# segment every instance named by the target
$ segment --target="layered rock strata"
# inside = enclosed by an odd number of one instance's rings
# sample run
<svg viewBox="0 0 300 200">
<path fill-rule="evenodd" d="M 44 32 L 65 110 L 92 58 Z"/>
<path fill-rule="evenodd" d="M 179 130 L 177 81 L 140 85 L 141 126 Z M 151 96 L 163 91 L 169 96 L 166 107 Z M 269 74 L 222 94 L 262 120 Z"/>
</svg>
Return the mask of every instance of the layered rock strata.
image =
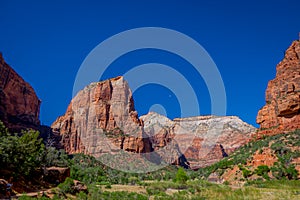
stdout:
<svg viewBox="0 0 300 200">
<path fill-rule="evenodd" d="M 273 135 L 286 132 L 289 132 L 300 128 L 300 41 L 294 41 L 291 45 L 286 51 L 283 60 L 277 65 L 276 70 L 276 76 L 273 80 L 269 81 L 266 91 L 265 100 L 266 98 L 266 104 L 263 108 L 259 110 L 256 121 L 260 125 L 260 129 L 258 131 L 258 137 L 262 137 L 264 135 Z"/>
</svg>

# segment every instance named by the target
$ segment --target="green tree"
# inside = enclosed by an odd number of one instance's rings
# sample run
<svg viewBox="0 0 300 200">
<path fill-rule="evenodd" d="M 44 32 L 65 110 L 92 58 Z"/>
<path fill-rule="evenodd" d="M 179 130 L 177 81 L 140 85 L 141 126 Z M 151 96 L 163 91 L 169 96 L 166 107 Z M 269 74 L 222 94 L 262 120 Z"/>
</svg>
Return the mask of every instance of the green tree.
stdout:
<svg viewBox="0 0 300 200">
<path fill-rule="evenodd" d="M 36 168 L 40 166 L 43 160 L 45 149 L 42 139 L 39 138 L 39 132 L 31 130 L 27 131 L 23 131 L 21 136 L 8 134 L 9 133 L 1 121 L 0 123 L 0 164 L 1 168 L 7 170 L 12 171 L 17 174 L 30 175 Z"/>
<path fill-rule="evenodd" d="M 188 179 L 188 177 L 184 169 L 180 167 L 177 172 L 176 175 L 175 181 L 181 183 L 185 183 Z"/>
</svg>

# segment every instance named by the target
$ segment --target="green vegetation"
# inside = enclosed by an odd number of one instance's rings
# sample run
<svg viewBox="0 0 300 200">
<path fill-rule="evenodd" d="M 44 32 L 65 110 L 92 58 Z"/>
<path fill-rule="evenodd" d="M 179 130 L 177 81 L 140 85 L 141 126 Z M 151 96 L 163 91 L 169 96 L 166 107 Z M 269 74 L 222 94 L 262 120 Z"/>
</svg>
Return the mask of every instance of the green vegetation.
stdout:
<svg viewBox="0 0 300 200">
<path fill-rule="evenodd" d="M 294 180 L 298 179 L 298 172 L 295 168 L 295 165 L 292 161 L 296 158 L 300 158 L 300 130 L 295 131 L 287 134 L 282 134 L 266 137 L 260 140 L 250 142 L 237 150 L 233 154 L 226 158 L 206 168 L 200 169 L 196 172 L 191 174 L 191 178 L 201 178 L 206 179 L 211 173 L 216 172 L 221 175 L 227 170 L 233 169 L 237 165 L 243 177 L 248 179 L 255 175 L 260 177 L 264 179 L 264 180 L 275 179 L 279 180 L 284 179 Z M 278 160 L 274 165 L 270 167 L 262 165 L 255 168 L 250 168 L 247 166 L 247 162 L 251 161 L 252 157 L 255 153 L 263 153 L 265 148 L 270 148 L 274 155 Z"/>
<path fill-rule="evenodd" d="M 220 184 L 215 184 L 202 180 L 190 180 L 183 184 L 175 183 L 171 181 L 153 182 L 148 184 L 146 188 L 146 193 L 142 192 L 134 191 L 137 186 L 131 186 L 133 191 L 114 191 L 115 186 L 113 184 L 111 189 L 103 189 L 95 185 L 91 185 L 87 194 L 83 192 L 77 193 L 76 195 L 60 196 L 55 196 L 55 199 L 79 199 L 83 200 L 94 199 L 142 199 L 181 200 L 187 199 L 198 200 L 213 200 L 217 199 L 222 200 L 229 200 L 250 199 L 248 200 L 266 199 L 266 193 L 268 199 L 288 199 L 295 200 L 300 198 L 300 182 L 298 181 L 277 180 L 269 181 L 250 181 L 243 187 L 234 189 L 229 186 Z M 35 198 L 24 197 L 22 199 L 33 199 Z M 39 199 L 46 199 L 45 197 Z"/>
<path fill-rule="evenodd" d="M 179 167 L 177 172 L 176 175 L 175 181 L 179 183 L 185 183 L 188 179 L 189 178 L 186 173 L 184 169 L 181 167 Z"/>
<path fill-rule="evenodd" d="M 11 135 L 0 120 L 0 165 L 2 170 L 7 170 L 13 173 L 11 175 L 16 177 L 21 174 L 21 175 L 29 177 L 31 175 L 35 172 L 36 168 L 40 167 L 43 163 L 44 158 L 45 154 L 45 147 L 41 139 L 39 139 L 39 132 L 30 130 L 31 131 L 26 131 L 22 132 L 21 136 L 16 135 L 18 134 Z"/>
<path fill-rule="evenodd" d="M 258 175 L 259 176 L 261 176 L 267 180 L 269 180 L 268 172 L 270 171 L 269 167 L 266 165 L 261 165 L 257 167 L 254 171 L 254 173 Z"/>
<path fill-rule="evenodd" d="M 74 194 L 74 192 L 75 192 L 73 188 L 74 184 L 73 179 L 72 179 L 68 177 L 67 177 L 65 181 L 64 182 L 59 184 L 58 187 L 60 189 L 60 193 L 64 195 L 69 194 Z"/>
<path fill-rule="evenodd" d="M 241 165 L 238 165 L 239 169 L 242 170 L 243 177 L 246 178 L 247 178 L 252 175 L 252 171 L 249 170 L 245 168 Z"/>
<path fill-rule="evenodd" d="M 21 134 L 10 134 L 0 121 L 0 161 L 1 171 L 5 170 L 12 174 L 15 180 L 30 180 L 40 178 L 44 167 L 51 166 L 70 167 L 70 177 L 53 189 L 53 199 L 78 199 L 82 200 L 95 199 L 168 199 L 172 200 L 181 199 L 263 199 L 268 192 L 268 198 L 273 199 L 300 199 L 300 184 L 295 164 L 293 160 L 300 157 L 300 131 L 296 131 L 289 134 L 285 134 L 268 137 L 258 141 L 253 141 L 242 147 L 228 157 L 210 166 L 197 171 L 187 170 L 180 167 L 171 166 L 149 173 L 127 173 L 110 168 L 104 165 L 98 160 L 93 157 L 81 154 L 76 154 L 69 157 L 63 150 L 58 150 L 44 143 L 39 137 L 39 133 L 35 131 L 26 131 Z M 235 179 L 246 184 L 242 187 L 235 185 L 234 187 L 229 179 L 222 184 L 217 184 L 206 181 L 207 177 L 214 172 L 220 176 L 224 175 L 232 169 L 237 170 L 240 177 Z M 267 147 L 278 160 L 272 166 L 262 165 L 255 167 L 247 165 L 255 153 L 263 154 Z M 88 189 L 80 192 L 74 187 L 74 180 L 78 180 L 86 185 Z M 18 199 L 35 199 L 24 195 Z M 39 197 L 38 199 L 49 199 L 46 197 Z"/>
</svg>

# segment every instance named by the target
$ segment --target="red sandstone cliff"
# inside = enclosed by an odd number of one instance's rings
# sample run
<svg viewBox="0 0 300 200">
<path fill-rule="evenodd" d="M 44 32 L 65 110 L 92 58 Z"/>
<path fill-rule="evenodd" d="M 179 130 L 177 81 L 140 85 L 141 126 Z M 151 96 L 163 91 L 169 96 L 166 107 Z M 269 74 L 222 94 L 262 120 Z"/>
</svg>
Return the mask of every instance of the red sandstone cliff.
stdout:
<svg viewBox="0 0 300 200">
<path fill-rule="evenodd" d="M 39 118 L 40 101 L 37 96 L 33 88 L 18 75 L 4 60 L 1 53 L 0 55 L 0 120 L 3 121 L 6 126 L 13 131 L 19 131 L 22 129 L 30 128 L 34 128 L 38 127 L 40 123 Z"/>
<path fill-rule="evenodd" d="M 74 97 L 64 116 L 59 117 L 51 126 L 54 132 L 56 132 L 60 134 L 62 138 L 61 143 L 67 153 L 84 153 L 93 155 L 97 157 L 105 153 L 116 152 L 121 149 L 130 152 L 143 153 L 152 151 L 149 139 L 144 135 L 142 123 L 138 118 L 137 113 L 134 109 L 134 104 L 131 92 L 126 81 L 122 77 L 115 78 L 100 82 L 91 84 L 83 89 Z"/>
<path fill-rule="evenodd" d="M 263 135 L 272 135 L 284 132 L 292 131 L 300 128 L 300 41 L 294 41 L 291 45 L 286 51 L 283 60 L 277 65 L 276 69 L 277 71 L 275 79 L 269 81 L 268 86 L 266 92 L 266 105 L 258 112 L 257 119 L 257 123 L 260 124 L 260 128 L 258 132 L 258 137 L 261 137 Z"/>
<path fill-rule="evenodd" d="M 156 113 L 150 113 L 144 116 L 139 119 L 137 113 L 134 109 L 134 105 L 131 92 L 126 81 L 122 77 L 118 77 L 108 80 L 91 84 L 83 89 L 74 97 L 65 114 L 57 119 L 51 126 L 54 132 L 62 137 L 61 144 L 68 153 L 84 153 L 99 157 L 106 154 L 110 154 L 119 153 L 121 149 L 127 152 L 142 153 L 146 156 L 149 161 L 157 163 L 171 163 L 188 167 L 190 162 L 193 169 L 203 167 L 218 161 L 222 158 L 250 140 L 252 134 L 256 129 L 252 126 L 247 124 L 237 117 L 227 117 L 203 116 L 170 120 L 163 116 Z"/>
</svg>

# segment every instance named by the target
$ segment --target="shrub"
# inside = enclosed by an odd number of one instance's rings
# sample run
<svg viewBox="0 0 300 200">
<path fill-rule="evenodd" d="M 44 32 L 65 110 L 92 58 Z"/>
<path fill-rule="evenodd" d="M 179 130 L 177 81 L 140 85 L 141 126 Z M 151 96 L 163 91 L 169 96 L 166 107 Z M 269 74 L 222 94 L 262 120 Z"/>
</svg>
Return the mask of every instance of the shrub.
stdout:
<svg viewBox="0 0 300 200">
<path fill-rule="evenodd" d="M 69 177 L 68 176 L 64 182 L 59 184 L 58 187 L 59 188 L 61 193 L 65 195 L 66 194 L 71 193 L 69 194 L 74 194 L 74 190 L 73 185 L 74 187 L 74 183 L 73 179 L 72 179 Z"/>
<path fill-rule="evenodd" d="M 139 181 L 137 177 L 131 176 L 133 177 L 129 177 L 128 179 L 128 183 L 132 185 L 134 185 L 138 183 Z"/>
<path fill-rule="evenodd" d="M 229 185 L 230 183 L 226 180 L 223 184 L 225 185 Z"/>
<path fill-rule="evenodd" d="M 285 173 L 285 174 L 289 180 L 293 180 L 292 179 L 296 180 L 298 177 L 298 171 L 296 170 L 294 165 L 290 165 L 286 168 Z"/>
<path fill-rule="evenodd" d="M 23 131 L 21 136 L 16 135 L 18 134 L 12 135 L 10 134 L 1 121 L 0 122 L 0 165 L 2 169 L 13 171 L 17 174 L 21 175 L 30 176 L 35 170 L 41 166 L 45 152 L 45 147 L 43 143 L 41 138 L 39 138 L 39 132 L 31 130 L 27 131 Z"/>
<path fill-rule="evenodd" d="M 270 170 L 270 168 L 266 165 L 261 165 L 257 167 L 254 172 L 258 175 L 260 176 L 264 176 L 263 175 L 268 173 Z"/>
<path fill-rule="evenodd" d="M 243 170 L 242 168 L 243 177 L 246 178 L 252 175 L 252 172 L 251 171 L 244 168 Z"/>
<path fill-rule="evenodd" d="M 76 199 L 81 200 L 87 200 L 88 198 L 87 194 L 85 192 L 81 191 L 76 195 Z"/>
<path fill-rule="evenodd" d="M 186 183 L 186 182 L 188 179 L 188 177 L 184 169 L 180 167 L 179 169 L 178 167 L 178 172 L 177 170 L 175 181 L 179 183 Z"/>
</svg>

